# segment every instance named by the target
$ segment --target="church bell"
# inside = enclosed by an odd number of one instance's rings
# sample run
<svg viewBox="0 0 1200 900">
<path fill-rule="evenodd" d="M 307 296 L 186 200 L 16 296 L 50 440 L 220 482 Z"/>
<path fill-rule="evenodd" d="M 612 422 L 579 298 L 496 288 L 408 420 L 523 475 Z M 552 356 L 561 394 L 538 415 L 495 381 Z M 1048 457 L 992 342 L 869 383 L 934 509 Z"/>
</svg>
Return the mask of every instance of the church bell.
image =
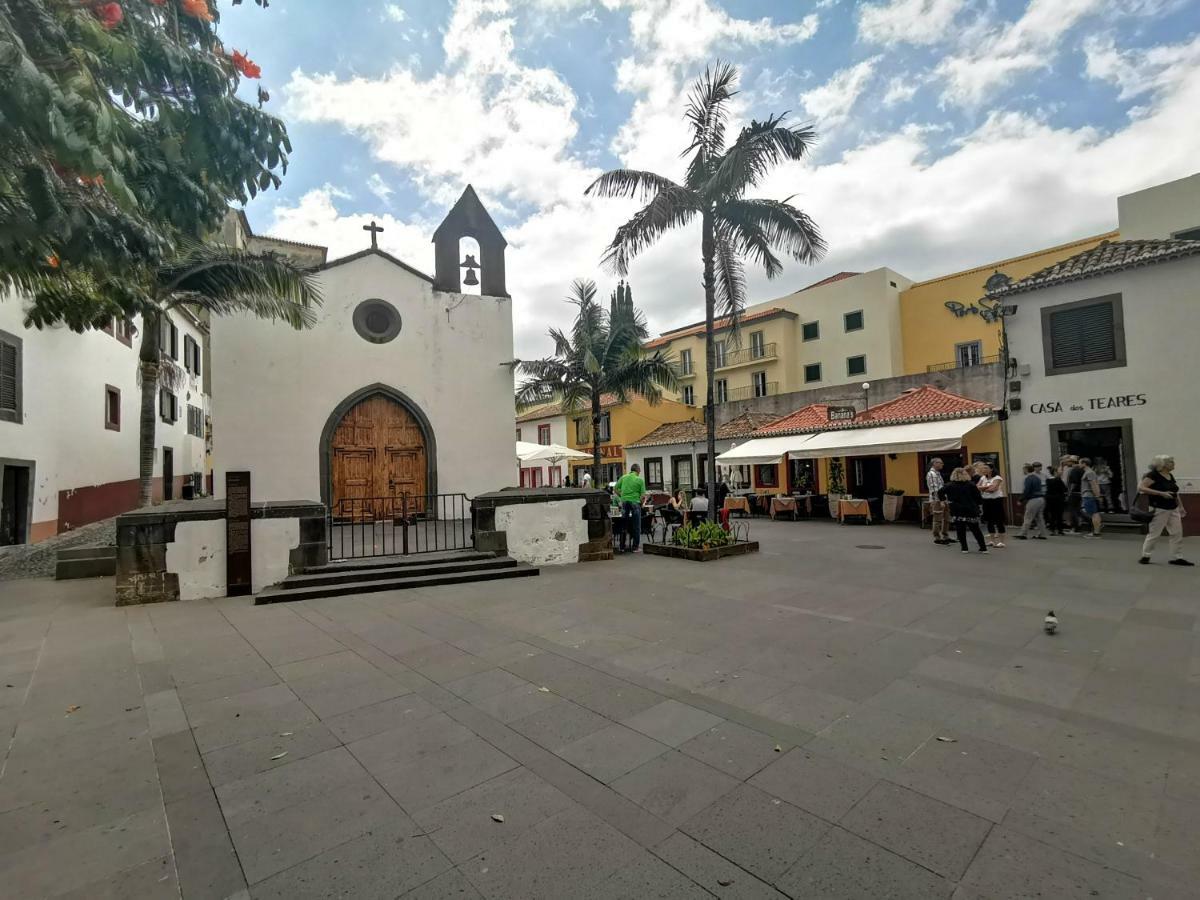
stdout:
<svg viewBox="0 0 1200 900">
<path fill-rule="evenodd" d="M 468 254 L 460 267 L 468 270 L 463 280 L 463 284 L 469 286 L 475 286 L 480 284 L 475 271 L 479 266 L 472 254 Z"/>
</svg>

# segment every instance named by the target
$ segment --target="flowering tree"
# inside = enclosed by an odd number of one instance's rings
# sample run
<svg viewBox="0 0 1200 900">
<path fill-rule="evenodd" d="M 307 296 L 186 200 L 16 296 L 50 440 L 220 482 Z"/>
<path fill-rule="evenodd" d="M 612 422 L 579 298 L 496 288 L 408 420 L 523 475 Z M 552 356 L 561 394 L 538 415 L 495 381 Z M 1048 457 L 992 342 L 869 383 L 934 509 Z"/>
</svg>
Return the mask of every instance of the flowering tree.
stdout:
<svg viewBox="0 0 1200 900">
<path fill-rule="evenodd" d="M 62 321 L 76 330 L 139 313 L 141 291 L 41 290 L 47 279 L 109 284 L 131 269 L 159 266 L 172 259 L 181 247 L 214 231 L 231 202 L 245 202 L 259 191 L 278 186 L 291 148 L 282 122 L 261 110 L 269 95 L 260 87 L 257 106 L 236 95 L 241 78 L 259 79 L 261 70 L 244 52 L 225 50 L 217 36 L 218 13 L 214 0 L 0 0 L 0 287 L 22 287 L 36 298 L 28 317 L 35 327 Z"/>
</svg>

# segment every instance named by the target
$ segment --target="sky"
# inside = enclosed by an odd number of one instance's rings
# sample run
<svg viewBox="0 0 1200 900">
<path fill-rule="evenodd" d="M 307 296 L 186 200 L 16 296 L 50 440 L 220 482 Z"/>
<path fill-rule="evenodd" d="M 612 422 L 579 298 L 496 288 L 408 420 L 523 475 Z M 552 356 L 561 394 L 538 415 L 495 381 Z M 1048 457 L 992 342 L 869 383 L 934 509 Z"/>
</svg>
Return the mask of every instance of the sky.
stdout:
<svg viewBox="0 0 1200 900">
<path fill-rule="evenodd" d="M 568 325 L 573 309 L 564 299 L 574 278 L 594 278 L 605 297 L 618 279 L 600 265 L 604 247 L 636 207 L 631 202 L 584 197 L 586 186 L 609 168 L 640 168 L 681 180 L 687 135 L 682 116 L 687 89 L 709 63 L 730 60 L 741 73 L 730 134 L 750 120 L 787 111 L 789 123 L 814 125 L 820 138 L 809 159 L 779 167 L 751 195 L 790 201 L 817 221 L 830 249 L 815 266 L 789 262 L 774 281 L 748 267 L 748 302 L 767 302 L 839 271 L 889 267 L 917 281 L 1113 229 L 1118 195 L 1200 171 L 1200 0 L 533 0 L 274 0 L 268 8 L 222 3 L 221 39 L 261 65 L 269 110 L 286 121 L 294 150 L 281 190 L 260 194 L 246 209 L 255 232 L 329 246 L 331 259 L 368 246 L 360 226 L 375 218 L 384 228 L 379 245 L 422 271 L 433 272 L 432 232 L 469 182 L 508 239 L 507 271 L 518 359 L 549 354 L 548 327 Z M 628 278 L 654 333 L 703 319 L 698 227 L 671 234 L 635 261 Z"/>
</svg>

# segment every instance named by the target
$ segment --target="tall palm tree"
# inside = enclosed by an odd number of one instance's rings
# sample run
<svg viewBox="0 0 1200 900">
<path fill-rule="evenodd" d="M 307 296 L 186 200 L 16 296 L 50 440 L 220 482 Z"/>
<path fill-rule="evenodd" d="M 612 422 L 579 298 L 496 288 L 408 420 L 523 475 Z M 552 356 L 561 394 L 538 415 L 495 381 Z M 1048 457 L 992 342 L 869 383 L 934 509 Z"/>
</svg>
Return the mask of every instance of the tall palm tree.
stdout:
<svg viewBox="0 0 1200 900">
<path fill-rule="evenodd" d="M 139 352 L 140 406 L 139 427 L 139 506 L 149 505 L 152 501 L 156 422 L 156 395 L 160 386 L 174 387 L 181 375 L 162 345 L 163 327 L 181 307 L 205 311 L 215 316 L 246 312 L 259 318 L 278 319 L 297 329 L 312 325 L 321 299 L 314 273 L 273 252 L 254 253 L 215 243 L 185 243 L 162 266 L 102 275 L 65 273 L 41 279 L 35 290 L 35 303 L 46 309 L 85 303 L 98 310 L 98 318 L 106 322 L 115 314 L 131 318 L 140 313 L 142 324 Z"/>
<path fill-rule="evenodd" d="M 637 394 L 655 405 L 661 400 L 663 391 L 677 389 L 677 369 L 670 359 L 660 351 L 646 353 L 641 344 L 649 334 L 644 317 L 633 305 L 631 289 L 623 283 L 613 292 L 608 312 L 596 299 L 596 285 L 590 280 L 577 279 L 573 282 L 569 301 L 578 307 L 578 311 L 569 335 L 554 327 L 548 331 L 555 348 L 553 357 L 519 362 L 519 370 L 526 377 L 517 394 L 518 408 L 525 409 L 557 399 L 568 416 L 585 409 L 590 409 L 594 485 L 600 482 L 602 395 L 612 394 L 622 403 Z"/>
<path fill-rule="evenodd" d="M 625 169 L 606 172 L 584 192 L 604 197 L 629 197 L 648 202 L 618 229 L 604 256 L 605 263 L 621 275 L 627 274 L 630 262 L 668 231 L 686 226 L 699 216 L 705 304 L 707 470 L 710 504 L 716 504 L 716 425 L 714 403 L 714 321 L 718 315 L 729 318 L 735 334 L 739 315 L 745 305 L 744 256 L 761 266 L 770 279 L 782 273 L 778 250 L 803 263 L 814 263 L 824 254 L 825 244 L 815 223 L 787 200 L 754 199 L 743 196 L 782 161 L 799 160 L 809 153 L 817 135 L 810 126 L 784 126 L 785 113 L 750 122 L 727 148 L 725 134 L 729 103 L 736 92 L 737 71 L 732 65 L 718 62 L 703 73 L 692 87 L 685 114 L 693 139 L 680 156 L 690 156 L 682 185 L 652 172 Z"/>
</svg>

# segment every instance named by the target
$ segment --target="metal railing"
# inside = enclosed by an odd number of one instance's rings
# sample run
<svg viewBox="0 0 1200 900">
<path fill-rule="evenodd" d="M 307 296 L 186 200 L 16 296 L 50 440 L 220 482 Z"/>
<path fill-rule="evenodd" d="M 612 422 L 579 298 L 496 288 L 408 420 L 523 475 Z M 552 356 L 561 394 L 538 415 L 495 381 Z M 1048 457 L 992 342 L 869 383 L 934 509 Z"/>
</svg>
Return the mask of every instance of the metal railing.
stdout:
<svg viewBox="0 0 1200 900">
<path fill-rule="evenodd" d="M 779 383 L 774 381 L 765 383 L 765 391 L 754 385 L 735 388 L 727 390 L 723 399 L 718 397 L 716 403 L 750 399 L 757 397 L 777 395 Z"/>
<path fill-rule="evenodd" d="M 962 368 L 967 368 L 980 365 L 985 365 L 997 363 L 1001 361 L 1001 356 L 997 355 L 982 357 L 977 362 L 967 362 L 960 360 L 927 366 L 927 372 L 947 371 Z"/>
<path fill-rule="evenodd" d="M 759 345 L 752 345 L 745 349 L 730 351 L 726 351 L 715 360 L 715 369 L 728 368 L 745 364 L 760 360 L 775 358 L 777 344 L 772 342 Z"/>
<path fill-rule="evenodd" d="M 392 497 L 339 499 L 330 509 L 328 535 L 330 560 L 402 555 L 441 551 L 473 548 L 473 531 L 469 497 L 461 493 L 448 494 L 404 494 Z"/>
</svg>

